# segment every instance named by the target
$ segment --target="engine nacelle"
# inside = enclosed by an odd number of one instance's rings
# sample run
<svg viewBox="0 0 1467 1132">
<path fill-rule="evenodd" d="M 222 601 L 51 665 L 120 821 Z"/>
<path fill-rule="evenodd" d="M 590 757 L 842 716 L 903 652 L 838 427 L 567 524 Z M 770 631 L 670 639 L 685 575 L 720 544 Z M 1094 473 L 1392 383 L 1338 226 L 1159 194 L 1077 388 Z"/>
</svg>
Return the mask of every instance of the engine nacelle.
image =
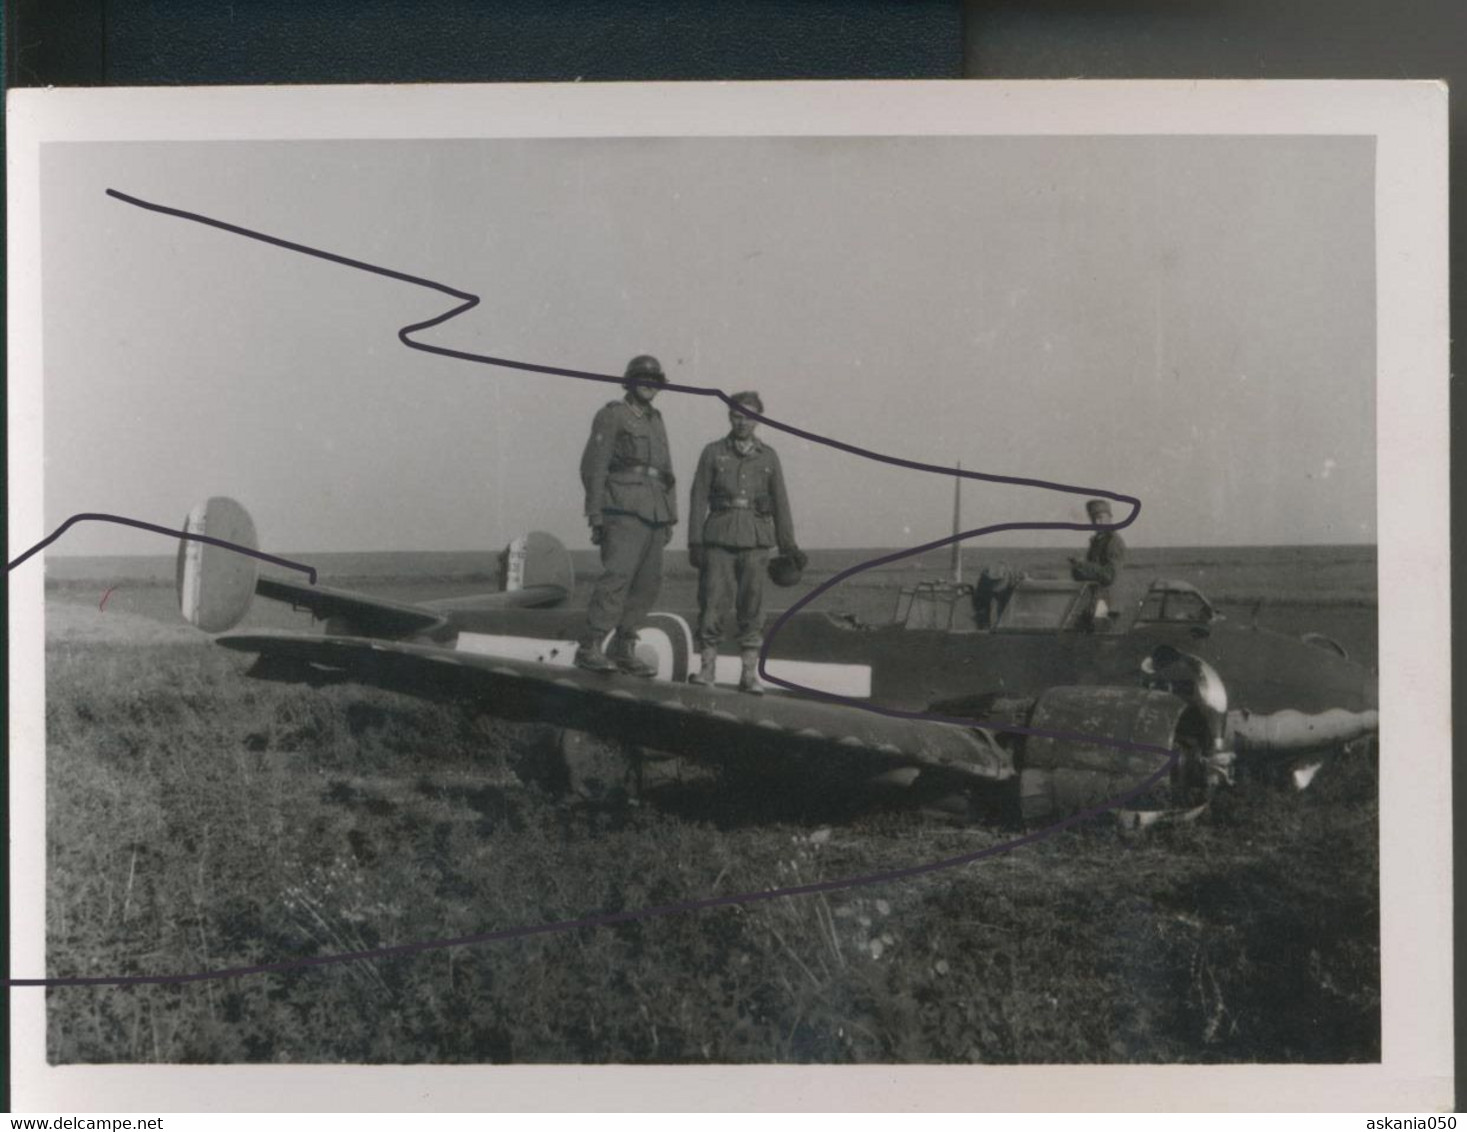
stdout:
<svg viewBox="0 0 1467 1132">
<path fill-rule="evenodd" d="M 1139 688 L 1075 686 L 1051 688 L 1038 699 L 1026 727 L 1039 732 L 1024 738 L 1020 763 L 1020 810 L 1026 824 L 1037 824 L 1093 808 L 1135 790 L 1165 765 L 1169 750 L 1180 753 L 1172 772 L 1143 796 L 1131 797 L 1125 804 L 1128 809 L 1173 811 L 1193 809 L 1206 800 L 1209 779 L 1206 759 L 1213 745 L 1204 710 L 1169 692 Z"/>
</svg>

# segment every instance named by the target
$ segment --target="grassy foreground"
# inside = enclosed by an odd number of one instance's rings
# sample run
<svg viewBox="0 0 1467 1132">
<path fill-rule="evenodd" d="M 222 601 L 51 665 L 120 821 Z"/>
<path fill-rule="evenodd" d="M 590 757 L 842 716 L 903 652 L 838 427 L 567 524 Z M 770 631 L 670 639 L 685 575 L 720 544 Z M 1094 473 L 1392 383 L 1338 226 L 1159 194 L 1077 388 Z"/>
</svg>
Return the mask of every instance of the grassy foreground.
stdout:
<svg viewBox="0 0 1467 1132">
<path fill-rule="evenodd" d="M 1376 768 L 1364 760 L 1327 769 L 1303 796 L 1256 787 L 1226 795 L 1200 823 L 1130 838 L 1099 822 L 988 860 L 913 880 L 386 959 L 180 985 L 49 990 L 48 1057 L 54 1062 L 1331 1062 L 1380 1058 Z M 567 807 L 535 785 L 549 745 L 544 729 L 518 727 L 356 686 L 303 689 L 243 679 L 248 660 L 201 642 L 56 641 L 47 648 L 48 959 L 50 976 L 186 973 L 423 941 L 873 872 L 972 852 L 1012 835 L 893 812 L 850 813 L 796 783 L 687 782 L 636 808 Z"/>
</svg>

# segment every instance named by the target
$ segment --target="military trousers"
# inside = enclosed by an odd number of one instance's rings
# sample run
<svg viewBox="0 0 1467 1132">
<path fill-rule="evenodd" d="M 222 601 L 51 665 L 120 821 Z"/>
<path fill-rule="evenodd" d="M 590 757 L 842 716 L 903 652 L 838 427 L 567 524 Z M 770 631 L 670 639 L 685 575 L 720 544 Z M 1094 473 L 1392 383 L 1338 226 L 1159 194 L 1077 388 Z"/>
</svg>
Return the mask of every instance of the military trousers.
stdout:
<svg viewBox="0 0 1467 1132">
<path fill-rule="evenodd" d="M 600 547 L 603 572 L 596 583 L 589 601 L 586 639 L 599 641 L 614 628 L 626 635 L 633 634 L 656 601 L 662 580 L 665 525 L 649 523 L 632 514 L 606 514 L 604 518 L 602 543 Z"/>
<path fill-rule="evenodd" d="M 732 548 L 715 545 L 704 545 L 705 562 L 699 577 L 699 619 L 696 636 L 700 647 L 717 646 L 724 638 L 726 615 L 731 605 L 735 613 L 737 642 L 741 649 L 759 648 L 762 643 L 763 616 L 762 609 L 763 590 L 770 551 L 768 547 Z"/>
</svg>

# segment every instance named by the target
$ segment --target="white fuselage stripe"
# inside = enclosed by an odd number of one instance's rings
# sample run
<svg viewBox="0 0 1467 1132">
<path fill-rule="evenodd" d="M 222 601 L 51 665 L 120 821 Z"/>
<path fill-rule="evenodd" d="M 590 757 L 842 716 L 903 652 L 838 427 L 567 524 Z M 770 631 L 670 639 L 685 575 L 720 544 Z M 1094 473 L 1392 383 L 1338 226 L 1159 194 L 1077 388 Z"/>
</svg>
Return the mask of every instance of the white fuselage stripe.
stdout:
<svg viewBox="0 0 1467 1132">
<path fill-rule="evenodd" d="M 869 698 L 871 694 L 871 667 L 866 665 L 770 658 L 765 665 L 768 676 L 826 693 L 854 698 Z M 564 667 L 573 666 L 577 642 L 569 639 L 546 639 L 508 635 L 460 632 L 454 646 L 462 651 Z M 718 684 L 737 685 L 741 666 L 738 656 L 720 655 L 717 668 Z M 652 645 L 657 657 L 660 678 L 667 679 L 670 657 L 663 657 L 659 631 L 643 629 L 643 645 Z"/>
</svg>

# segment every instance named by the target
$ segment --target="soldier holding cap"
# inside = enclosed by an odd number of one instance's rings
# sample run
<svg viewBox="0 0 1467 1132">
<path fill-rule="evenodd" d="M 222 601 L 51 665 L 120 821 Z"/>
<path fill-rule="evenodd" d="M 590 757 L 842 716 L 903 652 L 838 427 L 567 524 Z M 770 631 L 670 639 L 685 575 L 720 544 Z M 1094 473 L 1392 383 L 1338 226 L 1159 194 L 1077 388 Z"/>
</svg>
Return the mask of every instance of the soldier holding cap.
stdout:
<svg viewBox="0 0 1467 1132">
<path fill-rule="evenodd" d="M 637 628 L 655 601 L 661 586 L 663 550 L 678 519 L 668 440 L 662 416 L 651 404 L 667 379 L 656 357 L 641 355 L 630 360 L 624 374 L 625 398 L 609 403 L 597 412 L 581 462 L 581 475 L 585 491 L 585 511 L 593 544 L 600 547 L 603 570 L 589 601 L 587 624 L 575 656 L 576 665 L 595 672 L 622 671 L 647 678 L 657 670 L 636 657 Z M 603 641 L 615 629 L 610 648 L 603 650 Z"/>
<path fill-rule="evenodd" d="M 699 571 L 699 619 L 697 631 L 701 669 L 690 681 L 710 686 L 714 684 L 718 646 L 724 635 L 724 616 L 730 604 L 734 605 L 742 664 L 739 690 L 755 694 L 764 692 L 756 673 L 762 639 L 762 603 L 764 579 L 772 546 L 802 571 L 807 559 L 797 546 L 781 464 L 775 450 L 755 437 L 756 419 L 731 406 L 729 434 L 707 445 L 701 454 L 692 489 L 689 522 L 689 560 Z M 756 392 L 736 393 L 730 401 L 762 415 L 765 406 Z"/>
<path fill-rule="evenodd" d="M 1096 583 L 1095 600 L 1091 616 L 1091 627 L 1105 627 L 1109 625 L 1109 614 L 1114 605 L 1113 588 L 1119 579 L 1126 555 L 1126 546 L 1120 534 L 1114 531 L 1098 530 L 1091 538 L 1085 558 L 1070 558 L 1072 580 Z M 1112 515 L 1109 502 L 1102 499 L 1092 499 L 1085 504 L 1091 525 L 1102 526 L 1112 524 Z"/>
</svg>

